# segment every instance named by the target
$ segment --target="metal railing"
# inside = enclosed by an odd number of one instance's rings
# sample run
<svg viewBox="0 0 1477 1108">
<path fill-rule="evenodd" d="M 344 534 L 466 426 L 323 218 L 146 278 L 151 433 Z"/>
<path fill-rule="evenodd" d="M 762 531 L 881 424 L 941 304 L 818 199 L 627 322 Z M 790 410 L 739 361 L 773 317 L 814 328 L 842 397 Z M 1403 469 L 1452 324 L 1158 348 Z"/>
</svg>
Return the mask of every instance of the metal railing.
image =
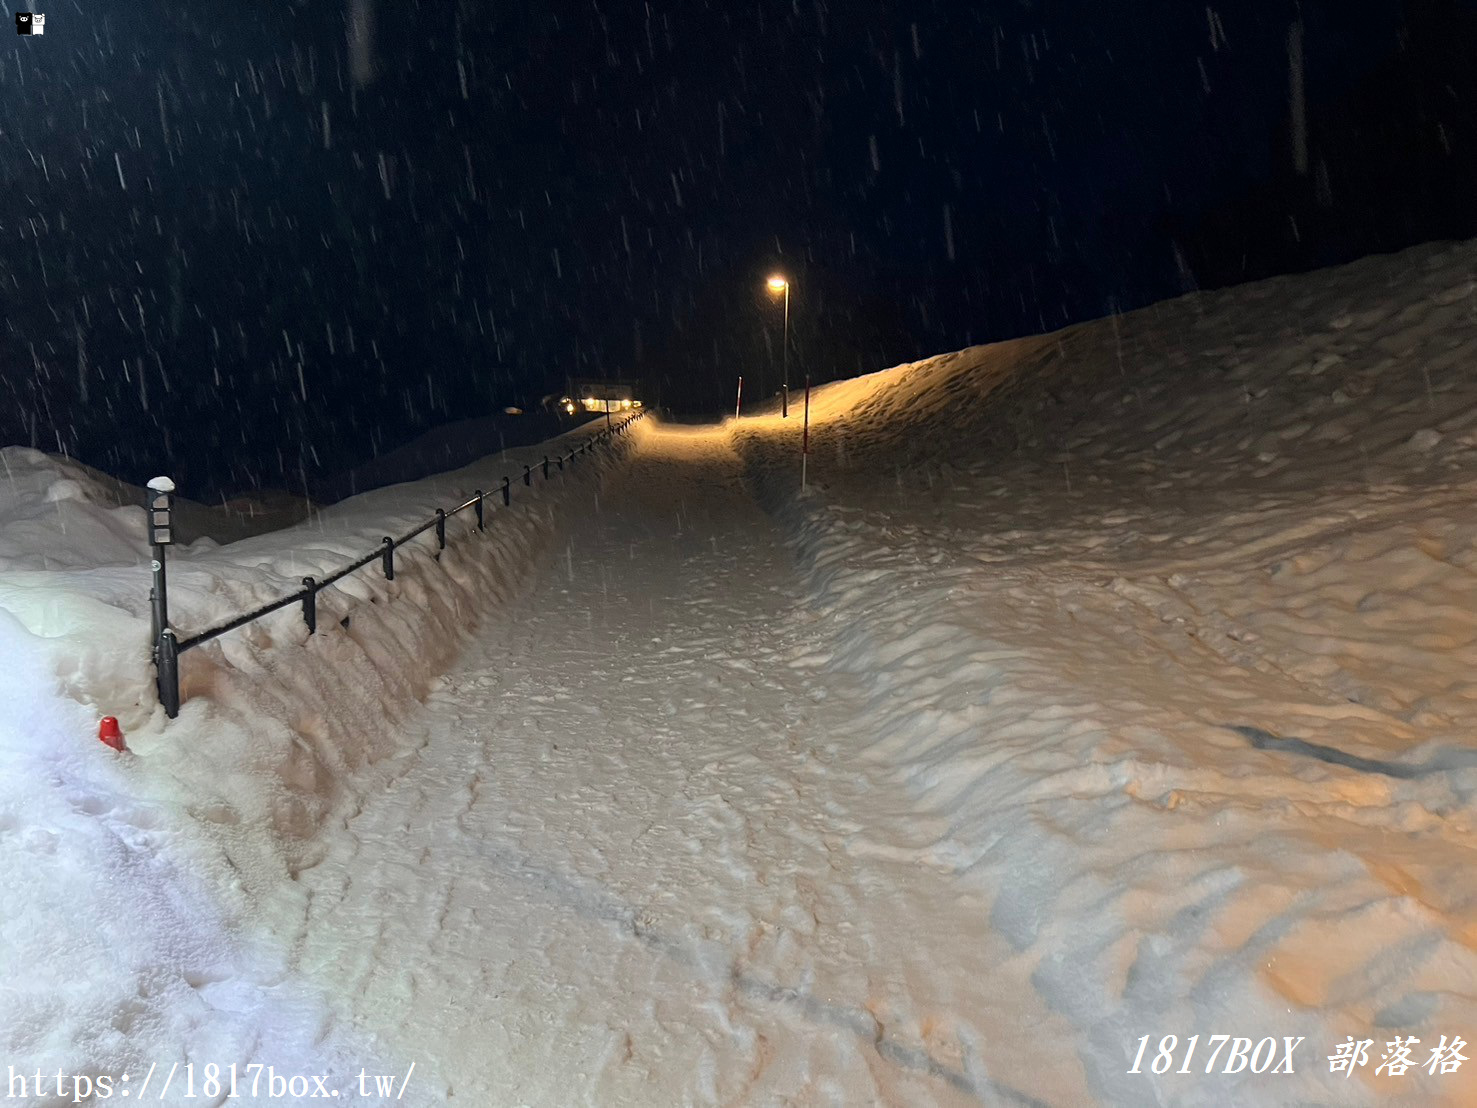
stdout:
<svg viewBox="0 0 1477 1108">
<path fill-rule="evenodd" d="M 386 580 L 395 579 L 395 550 L 434 528 L 439 552 L 447 547 L 446 520 L 470 509 L 475 512 L 477 532 L 486 531 L 488 498 L 500 498 L 504 509 L 512 505 L 512 479 L 504 475 L 500 488 L 490 493 L 478 488 L 471 498 L 448 510 L 437 508 L 433 516 L 397 538 L 386 535 L 377 548 L 320 580 L 308 575 L 302 578 L 303 589 L 182 639 L 168 623 L 163 573 L 164 546 L 154 544 L 155 589 L 150 592 L 156 622 L 154 654 L 159 699 L 170 719 L 176 718 L 180 708 L 179 656 L 185 652 L 293 604 L 300 604 L 302 616 L 310 635 L 317 632 L 317 595 L 338 581 L 378 560 Z M 543 457 L 541 463 L 523 466 L 522 483 L 531 488 L 534 474 L 540 472 L 545 482 L 571 468 L 579 457 L 593 454 L 595 448 L 625 433 L 645 412 L 639 411 L 588 438 L 565 455 Z"/>
</svg>

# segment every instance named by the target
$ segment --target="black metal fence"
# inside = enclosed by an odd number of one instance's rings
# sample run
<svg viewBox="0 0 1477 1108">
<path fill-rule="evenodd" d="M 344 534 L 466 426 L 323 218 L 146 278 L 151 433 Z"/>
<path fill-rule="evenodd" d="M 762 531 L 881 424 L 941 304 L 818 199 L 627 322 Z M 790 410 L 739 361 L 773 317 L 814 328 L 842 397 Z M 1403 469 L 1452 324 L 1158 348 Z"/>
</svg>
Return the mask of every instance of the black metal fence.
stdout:
<svg viewBox="0 0 1477 1108">
<path fill-rule="evenodd" d="M 433 516 L 399 537 L 385 536 L 377 548 L 319 581 L 310 575 L 302 578 L 303 589 L 181 640 L 168 624 L 167 614 L 157 627 L 154 654 L 159 699 L 170 719 L 177 718 L 180 704 L 179 657 L 182 653 L 288 606 L 298 604 L 310 635 L 317 631 L 317 594 L 349 575 L 379 560 L 385 579 L 395 579 L 395 550 L 434 528 L 439 551 L 447 548 L 446 520 L 470 509 L 475 513 L 477 531 L 486 530 L 489 499 L 500 500 L 504 508 L 511 506 L 513 479 L 504 475 L 500 488 L 488 493 L 479 488 L 471 498 L 450 509 L 437 508 Z M 566 455 L 543 456 L 541 463 L 523 466 L 522 483 L 531 488 L 535 474 L 540 473 L 543 481 L 562 474 L 582 456 L 591 455 L 598 446 L 612 441 L 645 413 L 641 410 L 586 439 Z M 160 588 L 154 597 L 156 613 L 167 610 L 167 601 Z M 163 583 L 158 571 L 163 555 L 162 547 L 155 546 L 156 580 Z"/>
</svg>

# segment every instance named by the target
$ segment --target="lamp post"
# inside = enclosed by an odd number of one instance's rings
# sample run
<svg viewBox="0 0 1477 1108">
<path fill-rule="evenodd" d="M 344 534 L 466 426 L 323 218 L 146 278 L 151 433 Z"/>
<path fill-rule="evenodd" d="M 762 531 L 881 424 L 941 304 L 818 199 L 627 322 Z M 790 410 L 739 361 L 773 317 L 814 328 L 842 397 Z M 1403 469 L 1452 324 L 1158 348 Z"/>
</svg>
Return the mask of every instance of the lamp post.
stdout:
<svg viewBox="0 0 1477 1108">
<path fill-rule="evenodd" d="M 173 631 L 169 628 L 165 547 L 172 544 L 172 510 L 176 485 L 170 478 L 161 476 L 149 481 L 147 504 L 149 542 L 152 548 L 153 587 L 151 596 L 154 638 L 153 648 L 159 697 L 169 718 L 176 718 L 179 708 L 177 649 Z"/>
<path fill-rule="evenodd" d="M 172 544 L 172 526 L 171 517 L 175 485 L 169 477 L 155 477 L 148 484 L 148 540 L 152 548 L 153 594 L 152 600 L 153 630 L 156 649 L 160 633 L 168 626 L 168 612 L 166 584 L 165 547 Z"/>
<path fill-rule="evenodd" d="M 782 418 L 788 417 L 788 330 L 790 287 L 788 280 L 782 276 L 777 274 L 770 277 L 767 282 L 768 290 L 774 295 L 784 294 L 784 326 L 782 352 L 783 375 L 782 382 Z"/>
</svg>

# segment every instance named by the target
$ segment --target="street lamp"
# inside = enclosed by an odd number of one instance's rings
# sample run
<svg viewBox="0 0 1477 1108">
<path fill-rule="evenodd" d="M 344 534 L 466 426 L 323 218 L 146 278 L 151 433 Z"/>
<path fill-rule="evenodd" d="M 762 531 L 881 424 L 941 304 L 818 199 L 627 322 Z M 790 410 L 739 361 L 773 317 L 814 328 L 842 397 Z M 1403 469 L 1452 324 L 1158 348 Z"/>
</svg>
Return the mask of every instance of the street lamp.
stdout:
<svg viewBox="0 0 1477 1108">
<path fill-rule="evenodd" d="M 784 336 L 782 349 L 783 369 L 782 398 L 782 417 L 788 417 L 788 330 L 790 287 L 788 280 L 782 276 L 777 274 L 770 277 L 767 282 L 767 287 L 770 293 L 777 296 L 782 293 L 784 297 Z"/>
</svg>

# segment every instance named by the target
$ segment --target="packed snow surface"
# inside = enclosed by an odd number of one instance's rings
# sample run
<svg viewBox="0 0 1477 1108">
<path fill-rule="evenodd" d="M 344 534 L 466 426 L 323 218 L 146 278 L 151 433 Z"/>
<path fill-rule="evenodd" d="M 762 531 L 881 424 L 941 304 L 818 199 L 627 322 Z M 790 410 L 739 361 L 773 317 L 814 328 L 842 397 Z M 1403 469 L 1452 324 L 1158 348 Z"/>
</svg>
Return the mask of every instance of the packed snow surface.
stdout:
<svg viewBox="0 0 1477 1108">
<path fill-rule="evenodd" d="M 1033 339 L 972 349 L 814 390 L 807 488 L 799 487 L 802 404 L 695 429 L 644 422 L 589 464 L 523 491 L 478 534 L 458 516 L 447 552 L 407 547 L 391 583 L 369 568 L 322 598 L 317 636 L 290 609 L 184 656 L 182 716 L 166 723 L 150 688 L 146 550 L 92 476 L 59 460 L 11 449 L 0 482 L 0 652 L 4 655 L 0 848 L 8 899 L 0 924 L 0 1065 L 102 1076 L 191 1061 L 319 1074 L 359 1102 L 359 1073 L 407 1076 L 403 1104 L 1459 1104 L 1477 1101 L 1477 1062 L 1429 1075 L 1424 1065 L 1443 1036 L 1477 1042 L 1477 878 L 1473 878 L 1477 613 L 1477 245 L 1463 243 L 1181 300 Z M 346 500 L 284 531 L 181 549 L 172 567 L 172 619 L 186 633 L 290 591 L 563 443 Z M 1292 1073 L 1203 1072 L 1212 1035 L 1299 1043 Z M 134 754 L 118 756 L 93 739 L 99 714 L 122 718 Z M 1328 1058 L 1348 1038 L 1372 1040 L 1367 1065 L 1333 1074 Z M 1375 1072 L 1394 1038 L 1417 1038 L 1406 1074 Z M 1164 1035 L 1179 1042 L 1171 1073 L 1149 1072 Z"/>
</svg>

